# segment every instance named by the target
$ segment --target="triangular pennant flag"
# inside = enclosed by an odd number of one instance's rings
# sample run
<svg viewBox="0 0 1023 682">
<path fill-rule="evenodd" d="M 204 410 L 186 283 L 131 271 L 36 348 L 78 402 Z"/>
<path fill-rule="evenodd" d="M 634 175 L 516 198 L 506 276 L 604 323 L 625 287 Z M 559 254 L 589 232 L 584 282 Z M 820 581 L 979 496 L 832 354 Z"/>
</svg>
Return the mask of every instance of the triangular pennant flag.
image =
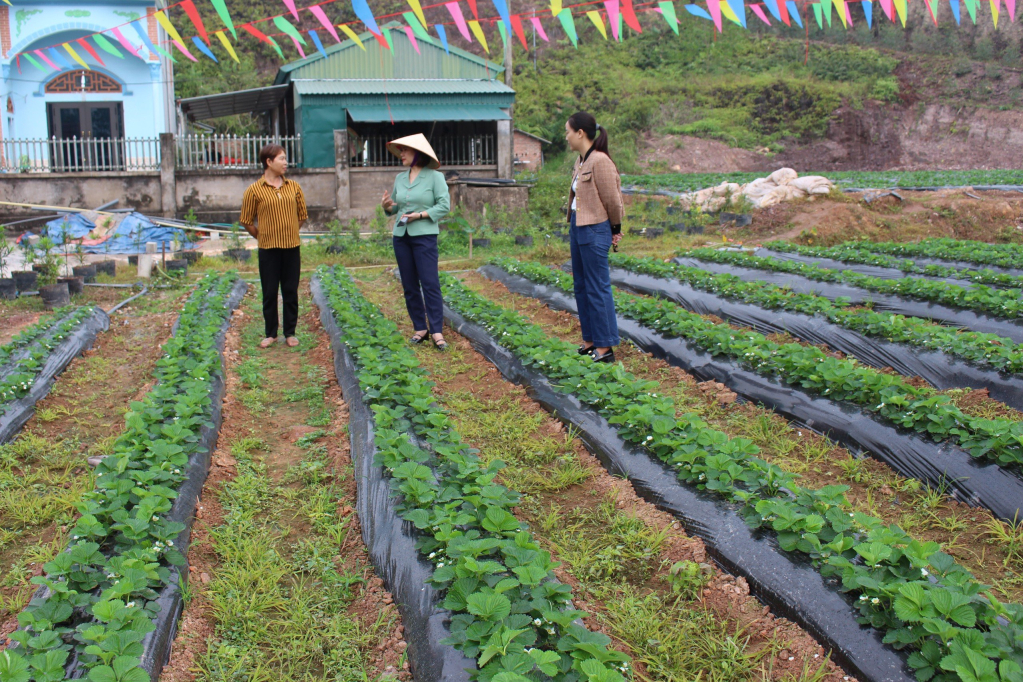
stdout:
<svg viewBox="0 0 1023 682">
<path fill-rule="evenodd" d="M 428 34 L 426 28 L 420 24 L 419 20 L 412 12 L 405 12 L 401 14 L 406 21 L 416 37 L 427 42 L 432 43 L 433 41 L 432 37 Z"/>
<path fill-rule="evenodd" d="M 786 0 L 785 5 L 789 16 L 794 18 L 798 27 L 803 28 L 803 23 L 798 10 L 798 6 L 794 0 Z"/>
<path fill-rule="evenodd" d="M 421 5 L 420 0 L 408 0 L 408 4 L 412 9 L 416 17 L 424 28 L 429 28 Z"/>
<path fill-rule="evenodd" d="M 826 21 L 828 26 L 831 27 L 832 0 L 821 0 L 820 4 L 822 12 Z"/>
<path fill-rule="evenodd" d="M 219 61 L 209 47 L 197 36 L 192 36 L 191 38 L 198 50 L 218 64 Z"/>
<path fill-rule="evenodd" d="M 306 55 L 303 49 L 302 45 L 297 38 L 289 35 L 288 37 L 291 39 L 295 47 L 299 54 L 302 59 L 306 58 Z M 300 34 L 298 38 L 301 38 Z"/>
<path fill-rule="evenodd" d="M 872 28 L 872 11 L 873 5 L 871 0 L 861 0 L 861 6 L 863 10 L 866 22 L 867 22 L 868 28 Z"/>
<path fill-rule="evenodd" d="M 938 0 L 924 0 L 927 7 L 931 14 L 934 25 L 937 26 L 938 24 L 937 16 L 938 6 Z"/>
<path fill-rule="evenodd" d="M 177 48 L 188 58 L 193 61 L 197 61 L 193 55 L 185 48 L 181 37 L 177 31 L 163 11 L 157 11 L 154 15 L 157 20 L 171 38 Z"/>
<path fill-rule="evenodd" d="M 1008 10 L 1010 18 L 1010 22 L 1015 22 L 1015 0 L 1005 0 L 1005 4 Z"/>
<path fill-rule="evenodd" d="M 223 31 L 217 31 L 215 34 L 221 44 L 236 63 L 240 63 L 237 55 L 233 47 Z"/>
<path fill-rule="evenodd" d="M 32 55 L 28 53 L 24 53 L 25 58 L 34 66 L 41 71 L 48 72 L 48 69 L 44 68 L 43 65 L 38 62 Z"/>
<path fill-rule="evenodd" d="M 679 23 L 673 3 L 669 0 L 663 0 L 657 3 L 662 14 L 675 34 L 678 35 L 679 32 L 678 27 Z"/>
<path fill-rule="evenodd" d="M 619 0 L 605 0 L 604 4 L 608 17 L 614 39 L 617 41 L 621 39 L 619 29 L 618 31 L 620 12 L 620 5 Z"/>
<path fill-rule="evenodd" d="M 308 8 L 311 13 L 315 16 L 320 23 L 328 32 L 335 41 L 335 42 L 340 43 L 341 41 L 333 25 L 326 15 L 321 6 L 317 5 L 313 5 Z"/>
<path fill-rule="evenodd" d="M 123 54 L 104 36 L 100 32 L 92 36 L 94 41 L 102 50 L 119 58 L 124 58 Z"/>
<path fill-rule="evenodd" d="M 474 18 L 478 21 L 479 17 L 477 5 L 477 0 L 467 0 L 472 14 Z"/>
<path fill-rule="evenodd" d="M 570 9 L 564 9 L 558 14 L 558 18 L 567 36 L 568 36 L 574 47 L 578 47 L 578 38 L 573 16 Z"/>
<path fill-rule="evenodd" d="M 225 0 L 211 0 L 211 3 L 225 27 L 230 31 L 233 37 L 237 40 L 237 32 L 226 4 Z"/>
<path fill-rule="evenodd" d="M 83 38 L 79 38 L 75 40 L 85 51 L 97 61 L 100 65 L 105 67 L 104 63 L 94 48 Z"/>
<path fill-rule="evenodd" d="M 832 0 L 838 3 L 838 15 L 844 27 L 848 28 L 850 23 L 850 18 L 848 8 L 847 0 Z"/>
<path fill-rule="evenodd" d="M 720 10 L 723 17 L 738 25 L 742 25 L 739 17 L 735 12 L 731 4 L 726 0 L 726 1 L 719 3 Z"/>
<path fill-rule="evenodd" d="M 738 24 L 745 28 L 747 27 L 745 5 L 744 0 L 728 0 L 727 4 L 732 11 L 736 19 Z"/>
<path fill-rule="evenodd" d="M 607 32 L 602 18 L 599 12 L 595 10 L 586 11 L 586 15 L 598 30 L 604 39 L 607 40 Z"/>
<path fill-rule="evenodd" d="M 421 54 L 414 32 L 411 27 L 405 26 L 404 30 L 409 40 L 412 44 L 417 54 Z"/>
<path fill-rule="evenodd" d="M 782 21 L 781 15 L 779 9 L 777 0 L 764 0 L 764 4 L 773 17 L 778 21 Z"/>
<path fill-rule="evenodd" d="M 271 36 L 267 36 L 267 41 L 283 61 L 284 59 L 283 51 L 275 39 Z"/>
<path fill-rule="evenodd" d="M 502 40 L 502 46 L 507 48 L 508 38 L 506 29 L 503 21 L 499 20 L 495 22 L 498 29 L 499 34 Z"/>
<path fill-rule="evenodd" d="M 638 33 L 643 32 L 639 22 L 633 7 L 632 0 L 620 0 L 620 11 L 626 24 L 631 28 Z"/>
<path fill-rule="evenodd" d="M 722 31 L 722 13 L 720 0 L 707 0 L 708 9 L 717 30 L 720 34 Z"/>
<path fill-rule="evenodd" d="M 437 32 L 441 42 L 442 46 L 447 54 L 450 54 L 448 39 L 447 39 L 445 27 L 441 24 L 437 24 L 433 27 Z"/>
<path fill-rule="evenodd" d="M 525 50 L 529 49 L 524 32 L 523 24 L 519 15 L 512 15 L 511 18 L 512 27 L 513 31 Z"/>
<path fill-rule="evenodd" d="M 961 21 L 960 12 L 960 7 L 959 0 L 949 0 L 950 8 L 952 12 L 957 25 L 958 27 Z"/>
<path fill-rule="evenodd" d="M 391 45 L 389 41 L 389 37 L 385 38 L 383 34 L 385 30 L 382 30 L 381 33 L 373 33 L 374 37 L 380 46 L 385 50 L 391 51 Z"/>
<path fill-rule="evenodd" d="M 323 57 L 325 59 L 327 58 L 327 54 L 319 37 L 315 30 L 309 30 L 309 35 L 317 50 Z"/>
<path fill-rule="evenodd" d="M 750 8 L 754 13 L 759 18 L 766 24 L 771 27 L 771 24 L 760 5 L 755 3 L 751 3 Z"/>
<path fill-rule="evenodd" d="M 56 71 L 60 71 L 62 69 L 52 61 L 40 50 L 34 50 L 35 54 L 41 58 L 49 67 Z"/>
<path fill-rule="evenodd" d="M 815 17 L 818 24 L 819 28 L 823 29 L 822 20 L 822 9 L 820 3 L 815 3 L 811 6 L 813 7 Z"/>
<path fill-rule="evenodd" d="M 208 47 L 210 45 L 210 41 L 201 17 L 194 4 L 193 0 L 181 0 L 180 5 L 195 27 L 199 35 Z"/>
<path fill-rule="evenodd" d="M 541 23 L 539 18 L 535 17 L 531 17 L 530 21 L 534 29 L 541 37 L 545 42 L 550 42 Z"/>
<path fill-rule="evenodd" d="M 360 38 L 358 34 L 346 24 L 339 24 L 338 27 L 342 29 L 346 36 L 352 40 L 364 51 L 366 51 L 366 49 Z"/>
<path fill-rule="evenodd" d="M 380 36 L 380 30 L 371 11 L 368 6 L 366 0 L 352 0 L 352 6 L 357 16 L 372 33 Z"/>
<path fill-rule="evenodd" d="M 999 0 L 990 0 L 991 12 L 993 24 L 994 27 L 997 28 L 998 19 L 999 15 Z"/>
<path fill-rule="evenodd" d="M 553 16 L 557 16 L 563 8 L 562 0 L 551 0 L 550 7 L 551 12 Z"/>
<path fill-rule="evenodd" d="M 778 0 L 778 11 L 780 16 L 780 20 L 787 26 L 791 26 L 790 15 L 788 9 L 788 3 L 784 0 Z"/>
<path fill-rule="evenodd" d="M 485 35 L 482 30 L 478 21 L 469 19 L 468 24 L 477 40 L 483 47 L 485 52 L 489 55 L 489 49 Z"/>
<path fill-rule="evenodd" d="M 299 43 L 303 46 L 307 44 L 301 34 L 289 21 L 282 16 L 275 16 L 273 20 L 278 29 L 284 33 L 297 43 Z"/>
<path fill-rule="evenodd" d="M 138 49 L 123 35 L 118 27 L 110 29 L 120 44 L 128 51 L 135 56 L 141 58 Z"/>
<path fill-rule="evenodd" d="M 458 2 L 449 2 L 444 4 L 448 10 L 458 29 L 461 34 L 466 41 L 471 42 L 472 40 L 467 26 L 459 5 Z"/>
<path fill-rule="evenodd" d="M 883 11 L 889 20 L 893 22 L 895 21 L 894 13 L 894 9 L 893 5 L 892 0 L 880 0 L 880 4 Z"/>
<path fill-rule="evenodd" d="M 283 0 L 283 1 L 287 8 L 298 22 L 300 19 L 295 4 L 295 0 Z"/>
<path fill-rule="evenodd" d="M 978 4 L 977 0 L 965 0 L 967 10 L 973 24 L 976 25 L 976 12 Z"/>
<path fill-rule="evenodd" d="M 381 35 L 385 42 L 389 51 L 393 53 L 394 49 L 393 40 L 390 33 L 390 29 L 386 27 L 382 27 Z"/>
<path fill-rule="evenodd" d="M 684 6 L 684 7 L 689 14 L 701 18 L 711 21 L 713 20 L 710 14 L 705 10 L 697 5 L 693 4 L 688 4 Z"/>
<path fill-rule="evenodd" d="M 492 2 L 505 27 L 510 27 L 510 18 L 508 6 L 506 0 L 492 0 Z"/>
<path fill-rule="evenodd" d="M 63 68 L 67 69 L 71 69 L 73 68 L 71 63 L 53 47 L 49 47 L 47 50 L 51 58 L 58 64 Z"/>
<path fill-rule="evenodd" d="M 907 4 L 906 0 L 893 0 L 894 5 L 898 16 L 902 24 L 903 28 L 905 28 L 906 17 L 907 15 Z"/>
<path fill-rule="evenodd" d="M 151 55 L 158 55 L 168 59 L 174 63 L 178 63 L 171 53 L 155 45 L 150 39 L 146 30 L 142 25 L 141 19 L 131 22 L 131 25 L 144 44 Z"/>
</svg>

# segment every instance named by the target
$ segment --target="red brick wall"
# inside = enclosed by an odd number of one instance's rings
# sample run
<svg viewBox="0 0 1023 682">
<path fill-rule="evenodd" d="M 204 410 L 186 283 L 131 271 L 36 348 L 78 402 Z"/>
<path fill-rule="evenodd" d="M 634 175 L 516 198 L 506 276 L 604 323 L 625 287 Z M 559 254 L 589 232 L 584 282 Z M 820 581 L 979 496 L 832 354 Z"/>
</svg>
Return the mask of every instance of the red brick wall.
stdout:
<svg viewBox="0 0 1023 682">
<path fill-rule="evenodd" d="M 5 4 L 0 6 L 0 54 L 2 54 L 3 58 L 7 58 L 9 52 L 12 46 L 10 26 L 10 20 L 9 7 Z"/>
<path fill-rule="evenodd" d="M 513 138 L 513 155 L 516 169 L 533 170 L 537 170 L 542 164 L 542 155 L 541 144 L 538 140 L 515 131 Z"/>
<path fill-rule="evenodd" d="M 159 44 L 158 24 L 155 18 L 155 8 L 147 8 L 147 30 L 150 40 L 155 44 L 169 51 L 170 45 L 165 46 Z M 155 60 L 159 59 L 159 55 L 151 55 L 151 59 Z"/>
</svg>

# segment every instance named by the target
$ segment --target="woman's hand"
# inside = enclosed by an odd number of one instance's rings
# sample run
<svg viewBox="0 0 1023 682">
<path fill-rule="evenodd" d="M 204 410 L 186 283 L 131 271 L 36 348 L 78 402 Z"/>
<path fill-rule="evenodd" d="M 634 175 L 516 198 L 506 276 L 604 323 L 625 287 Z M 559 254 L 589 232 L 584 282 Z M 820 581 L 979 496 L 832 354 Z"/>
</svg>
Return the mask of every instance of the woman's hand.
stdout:
<svg viewBox="0 0 1023 682">
<path fill-rule="evenodd" d="M 624 235 L 620 232 L 612 235 L 612 244 L 615 246 L 620 242 L 623 236 Z"/>
<path fill-rule="evenodd" d="M 396 204 L 391 198 L 389 192 L 385 190 L 381 201 L 381 205 L 385 212 L 390 212 L 394 208 Z"/>
</svg>

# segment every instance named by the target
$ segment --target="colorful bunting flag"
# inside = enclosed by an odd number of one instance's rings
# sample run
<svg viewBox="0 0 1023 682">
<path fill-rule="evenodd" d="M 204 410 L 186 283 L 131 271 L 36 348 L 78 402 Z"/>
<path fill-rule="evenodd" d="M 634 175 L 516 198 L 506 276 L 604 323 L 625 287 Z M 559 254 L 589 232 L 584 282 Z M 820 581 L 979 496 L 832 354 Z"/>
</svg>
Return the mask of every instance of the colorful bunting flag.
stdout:
<svg viewBox="0 0 1023 682">
<path fill-rule="evenodd" d="M 64 69 L 71 69 L 73 68 L 70 62 L 53 47 L 49 47 L 47 50 L 51 58 Z"/>
<path fill-rule="evenodd" d="M 760 5 L 756 3 L 751 3 L 750 8 L 763 22 L 769 26 L 771 26 L 771 24 Z"/>
<path fill-rule="evenodd" d="M 471 37 L 463 15 L 458 2 L 449 2 L 444 5 L 448 10 L 458 29 L 461 34 L 466 41 L 471 42 Z"/>
<path fill-rule="evenodd" d="M 352 5 L 356 15 L 373 34 L 380 35 L 380 30 L 371 11 L 368 6 L 366 0 L 352 0 Z"/>
<path fill-rule="evenodd" d="M 445 27 L 441 24 L 436 24 L 434 27 L 437 32 L 441 42 L 442 46 L 447 54 L 450 54 L 448 39 L 447 39 Z"/>
<path fill-rule="evenodd" d="M 100 65 L 106 67 L 99 55 L 91 45 L 83 38 L 79 38 L 75 41 L 92 57 L 97 61 Z"/>
<path fill-rule="evenodd" d="M 275 26 L 294 41 L 304 46 L 307 44 L 305 40 L 295 27 L 286 19 L 282 16 L 275 16 L 273 19 Z M 302 51 L 300 48 L 300 54 Z"/>
<path fill-rule="evenodd" d="M 477 5 L 477 0 L 467 0 L 472 14 L 475 20 L 479 21 L 479 17 Z"/>
<path fill-rule="evenodd" d="M 764 0 L 764 4 L 773 17 L 778 21 L 782 21 L 779 9 L 777 0 Z"/>
<path fill-rule="evenodd" d="M 491 0 L 503 23 L 506 28 L 510 27 L 510 18 L 508 6 L 506 0 Z"/>
<path fill-rule="evenodd" d="M 960 24 L 960 7 L 959 0 L 949 0 L 950 8 L 952 12 L 957 25 L 958 27 Z"/>
<path fill-rule="evenodd" d="M 713 21 L 712 17 L 707 11 L 695 4 L 686 4 L 684 7 L 689 14 L 709 21 Z"/>
<path fill-rule="evenodd" d="M 296 8 L 295 0 L 283 0 L 283 1 L 287 8 L 291 13 L 297 21 L 301 21 Z"/>
<path fill-rule="evenodd" d="M 634 10 L 632 0 L 620 0 L 620 10 L 626 24 L 631 28 L 638 33 L 642 33 L 642 29 Z"/>
<path fill-rule="evenodd" d="M 881 7 L 883 11 L 889 20 L 893 22 L 895 21 L 894 13 L 894 9 L 892 0 L 880 0 Z"/>
<path fill-rule="evenodd" d="M 284 59 L 283 53 L 280 47 L 275 40 L 254 27 L 250 23 L 242 24 L 242 28 L 255 38 L 272 46 L 282 60 Z"/>
<path fill-rule="evenodd" d="M 586 15 L 598 30 L 604 39 L 607 40 L 607 32 L 602 18 L 599 12 L 595 10 L 590 10 L 585 13 Z"/>
<path fill-rule="evenodd" d="M 803 23 L 798 10 L 798 6 L 794 0 L 787 0 L 785 4 L 788 16 L 789 16 L 794 18 L 798 27 L 803 28 Z"/>
<path fill-rule="evenodd" d="M 938 6 L 938 0 L 924 0 L 927 7 L 931 14 L 934 25 L 937 26 L 938 24 L 937 16 Z M 1006 0 L 1007 2 L 1010 0 Z"/>
<path fill-rule="evenodd" d="M 195 27 L 199 35 L 208 47 L 210 45 L 210 41 L 201 17 L 198 12 L 194 4 L 193 0 L 181 0 L 180 5 Z"/>
<path fill-rule="evenodd" d="M 364 51 L 367 51 L 359 36 L 353 29 L 346 24 L 340 24 L 338 25 L 346 35 L 348 37 L 352 40 Z"/>
<path fill-rule="evenodd" d="M 337 44 L 341 42 L 339 37 L 333 25 L 326 15 L 321 6 L 317 5 L 313 5 L 308 8 L 309 10 L 334 39 Z"/>
<path fill-rule="evenodd" d="M 166 15 L 164 11 L 157 11 L 154 15 L 157 20 L 171 38 L 176 48 L 192 61 L 197 61 L 194 56 L 190 53 L 184 45 L 181 37 Z"/>
<path fill-rule="evenodd" d="M 578 38 L 574 21 L 571 10 L 569 9 L 564 9 L 558 14 L 558 18 L 566 34 L 576 49 L 578 46 Z"/>
<path fill-rule="evenodd" d="M 746 19 L 746 14 L 744 0 L 728 0 L 728 5 L 731 9 L 734 15 L 738 18 L 738 22 L 743 28 L 747 28 Z"/>
<path fill-rule="evenodd" d="M 904 29 L 905 26 L 907 11 L 907 7 L 906 0 L 893 0 L 893 3 L 896 10 L 898 16 Z"/>
<path fill-rule="evenodd" d="M 849 11 L 847 0 L 835 0 L 840 3 L 839 5 L 839 17 L 842 22 L 844 27 L 847 28 L 851 25 L 851 17 Z"/>
<path fill-rule="evenodd" d="M 176 41 L 171 41 L 175 48 L 189 59 L 194 62 L 199 61 L 188 50 L 183 43 Z"/>
<path fill-rule="evenodd" d="M 831 27 L 832 0 L 821 0 L 820 5 L 822 13 L 826 21 L 829 28 Z"/>
<path fill-rule="evenodd" d="M 267 36 L 267 41 L 276 52 L 283 61 L 284 59 L 283 51 L 280 46 L 272 36 Z"/>
<path fill-rule="evenodd" d="M 137 48 L 127 40 L 118 27 L 113 27 L 111 31 L 120 44 L 128 51 L 136 57 L 142 58 Z"/>
<path fill-rule="evenodd" d="M 414 32 L 411 27 L 405 26 L 404 30 L 409 40 L 412 44 L 417 54 L 421 54 Z"/>
<path fill-rule="evenodd" d="M 531 22 L 536 33 L 540 35 L 545 42 L 550 42 L 541 23 L 538 17 L 531 17 Z"/>
<path fill-rule="evenodd" d="M 478 21 L 476 20 L 469 20 L 468 24 L 473 34 L 484 49 L 484 51 L 489 55 L 489 48 L 486 39 L 486 37 L 482 30 Z"/>
<path fill-rule="evenodd" d="M 420 0 L 408 0 L 408 4 L 412 9 L 416 17 L 424 28 L 429 28 L 421 5 Z"/>
<path fill-rule="evenodd" d="M 561 11 L 563 7 L 562 0 L 551 0 L 550 8 L 551 10 L 552 16 L 557 16 Z"/>
<path fill-rule="evenodd" d="M 723 31 L 722 26 L 722 13 L 720 0 L 707 0 L 709 13 L 713 19 L 716 29 L 720 33 Z"/>
<path fill-rule="evenodd" d="M 210 48 L 197 36 L 192 36 L 191 39 L 196 48 L 205 55 L 216 63 L 220 62 Z"/>
<path fill-rule="evenodd" d="M 866 22 L 867 22 L 868 28 L 872 28 L 872 11 L 873 5 L 871 0 L 861 0 L 861 6 L 863 10 Z"/>
<path fill-rule="evenodd" d="M 997 28 L 998 19 L 999 15 L 999 0 L 990 0 L 990 3 L 993 25 Z M 904 20 L 902 25 L 905 26 Z"/>
<path fill-rule="evenodd" d="M 529 49 L 528 43 L 527 43 L 522 22 L 520 16 L 512 14 L 511 19 L 512 28 L 516 36 L 519 40 L 525 50 Z"/>
<path fill-rule="evenodd" d="M 722 16 L 727 19 L 738 25 L 741 25 L 741 21 L 739 17 L 735 12 L 732 6 L 727 0 L 723 0 L 719 5 Z"/>
<path fill-rule="evenodd" d="M 94 41 L 102 50 L 110 54 L 119 58 L 124 58 L 122 53 L 101 33 L 97 33 L 92 36 Z"/>
<path fill-rule="evenodd" d="M 393 52 L 393 40 L 390 34 L 390 29 L 383 27 L 381 33 L 381 35 L 384 40 L 389 51 Z"/>
<path fill-rule="evenodd" d="M 61 67 L 57 66 L 53 61 L 51 61 L 40 49 L 34 50 L 35 54 L 41 58 L 46 64 L 56 71 L 60 71 Z"/>
<path fill-rule="evenodd" d="M 236 63 L 241 63 L 233 47 L 223 31 L 218 31 L 214 33 L 223 47 Z"/>
<path fill-rule="evenodd" d="M 237 40 L 237 32 L 229 12 L 225 0 L 211 0 L 211 3 L 225 27 L 230 31 L 233 37 Z"/>
<path fill-rule="evenodd" d="M 497 20 L 495 23 L 497 27 L 500 36 L 502 40 L 502 47 L 505 48 L 507 47 L 508 39 L 507 32 L 503 21 Z"/>
<path fill-rule="evenodd" d="M 679 23 L 673 3 L 669 0 L 663 0 L 657 4 L 662 14 L 675 34 L 678 35 L 679 33 L 678 27 Z"/>
<path fill-rule="evenodd" d="M 421 24 L 415 14 L 409 12 L 405 12 L 401 14 L 417 38 L 426 42 L 430 43 L 434 42 L 432 38 L 428 33 L 425 27 Z"/>
<path fill-rule="evenodd" d="M 373 34 L 379 45 L 384 49 L 390 51 L 392 48 L 389 37 L 385 37 L 384 33 L 387 33 L 387 29 L 382 29 L 380 33 L 375 33 Z"/>
<path fill-rule="evenodd" d="M 299 42 L 300 37 L 296 38 L 292 36 L 288 36 L 292 41 L 301 58 L 305 60 L 306 55 L 302 46 L 302 43 Z"/>
<path fill-rule="evenodd" d="M 38 69 L 45 72 L 47 71 L 32 55 L 28 53 L 23 53 L 26 58 L 30 63 Z"/>
<path fill-rule="evenodd" d="M 1015 0 L 1005 0 L 1005 4 L 1008 10 L 1010 17 L 1010 22 L 1014 23 L 1015 19 Z"/>
<path fill-rule="evenodd" d="M 972 23 L 976 26 L 976 12 L 978 4 L 978 0 L 965 0 L 966 7 Z"/>
<path fill-rule="evenodd" d="M 323 57 L 325 59 L 327 58 L 327 54 L 319 37 L 315 30 L 309 30 L 309 35 L 317 50 Z"/>
<path fill-rule="evenodd" d="M 69 43 L 64 43 L 63 46 L 67 53 L 71 56 L 74 61 L 87 70 L 92 70 L 89 66 L 77 53 Z"/>
<path fill-rule="evenodd" d="M 812 6 L 816 20 L 818 24 L 819 28 L 823 29 L 822 20 L 822 9 L 820 3 L 814 3 Z"/>
<path fill-rule="evenodd" d="M 604 5 L 610 22 L 613 37 L 617 41 L 621 41 L 621 34 L 619 30 L 620 9 L 619 0 L 605 0 Z"/>
</svg>

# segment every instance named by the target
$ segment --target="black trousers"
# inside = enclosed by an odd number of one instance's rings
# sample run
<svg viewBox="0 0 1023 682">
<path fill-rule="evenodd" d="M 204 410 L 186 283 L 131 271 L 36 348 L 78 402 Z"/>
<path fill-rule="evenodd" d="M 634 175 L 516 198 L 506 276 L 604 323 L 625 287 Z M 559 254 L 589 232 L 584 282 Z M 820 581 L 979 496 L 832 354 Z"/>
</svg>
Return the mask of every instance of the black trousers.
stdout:
<svg viewBox="0 0 1023 682">
<path fill-rule="evenodd" d="M 276 338 L 278 334 L 278 311 L 277 302 L 279 289 L 283 302 L 283 332 L 285 337 L 295 336 L 298 314 L 298 292 L 301 266 L 300 247 L 283 248 L 258 249 L 258 258 L 259 272 L 262 291 L 262 305 L 265 328 L 265 337 Z"/>
<path fill-rule="evenodd" d="M 414 330 L 427 329 L 431 334 L 442 333 L 443 321 L 443 303 L 439 280 L 437 235 L 406 236 L 392 237 L 396 260 L 398 265 L 407 309 Z"/>
</svg>

